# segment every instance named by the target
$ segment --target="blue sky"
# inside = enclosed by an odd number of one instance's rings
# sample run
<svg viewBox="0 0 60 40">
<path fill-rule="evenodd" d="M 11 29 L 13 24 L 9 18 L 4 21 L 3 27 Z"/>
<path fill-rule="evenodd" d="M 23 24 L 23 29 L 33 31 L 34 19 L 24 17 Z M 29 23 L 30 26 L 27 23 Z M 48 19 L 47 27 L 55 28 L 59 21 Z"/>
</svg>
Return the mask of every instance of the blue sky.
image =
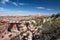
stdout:
<svg viewBox="0 0 60 40">
<path fill-rule="evenodd" d="M 60 11 L 60 0 L 0 0 L 0 14 L 8 15 L 7 14 L 9 15 L 10 13 L 11 15 L 18 14 L 25 14 L 23 15 L 28 14 L 39 14 L 37 13 L 44 14 L 48 14 L 59 13 Z"/>
</svg>

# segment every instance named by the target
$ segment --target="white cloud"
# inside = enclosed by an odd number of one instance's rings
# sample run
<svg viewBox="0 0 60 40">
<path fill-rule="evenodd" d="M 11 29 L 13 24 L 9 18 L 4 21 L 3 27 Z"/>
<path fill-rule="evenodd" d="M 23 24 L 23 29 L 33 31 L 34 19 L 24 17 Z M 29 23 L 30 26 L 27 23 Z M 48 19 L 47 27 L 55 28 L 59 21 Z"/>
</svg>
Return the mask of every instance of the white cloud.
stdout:
<svg viewBox="0 0 60 40">
<path fill-rule="evenodd" d="M 3 12 L 6 11 L 4 12 L 8 11 L 8 10 L 2 7 L 0 7 L 0 12 Z"/>
<path fill-rule="evenodd" d="M 9 0 L 1 0 L 2 5 L 3 4 L 7 4 L 5 3 L 7 2 L 11 3 L 16 6 L 21 5 L 26 5 L 23 3 L 18 3 L 18 4 L 15 2 L 13 2 Z"/>
<path fill-rule="evenodd" d="M 49 10 L 53 10 L 53 9 L 42 7 L 35 7 L 38 9 L 42 9 Z"/>
<path fill-rule="evenodd" d="M 38 9 L 45 9 L 45 7 L 35 7 Z"/>
<path fill-rule="evenodd" d="M 14 2 L 11 3 L 14 4 L 16 6 L 18 6 L 18 4 Z"/>
<path fill-rule="evenodd" d="M 0 6 L 0 11 L 3 11 L 5 9 L 1 7 Z"/>
<path fill-rule="evenodd" d="M 49 10 L 54 10 L 52 9 L 46 9 Z"/>
<path fill-rule="evenodd" d="M 26 5 L 23 3 L 19 3 L 19 5 Z"/>
<path fill-rule="evenodd" d="M 1 3 L 4 4 L 7 2 L 9 2 L 9 0 L 1 0 Z"/>
<path fill-rule="evenodd" d="M 3 0 L 7 2 L 10 0 Z"/>
</svg>

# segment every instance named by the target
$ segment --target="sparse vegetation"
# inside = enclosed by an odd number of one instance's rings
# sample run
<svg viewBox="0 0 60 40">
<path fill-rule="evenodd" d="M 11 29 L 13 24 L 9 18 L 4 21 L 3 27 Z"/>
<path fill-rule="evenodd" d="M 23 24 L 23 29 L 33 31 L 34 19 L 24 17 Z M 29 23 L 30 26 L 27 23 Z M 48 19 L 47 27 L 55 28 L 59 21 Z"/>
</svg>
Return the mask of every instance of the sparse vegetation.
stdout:
<svg viewBox="0 0 60 40">
<path fill-rule="evenodd" d="M 23 23 L 23 21 L 25 21 L 24 25 L 27 25 L 25 23 L 28 21 L 32 23 L 30 24 L 34 25 L 32 26 L 35 27 L 35 31 L 36 30 L 34 34 L 33 32 L 33 36 L 32 39 L 35 40 L 53 40 L 58 39 L 56 38 L 60 36 L 60 20 L 59 16 L 60 18 L 60 13 L 56 14 L 51 15 L 53 16 L 43 17 L 36 17 L 33 19 L 23 19 L 18 21 Z M 11 40 L 20 40 L 19 37 L 20 34 L 15 37 L 11 38 Z M 47 21 L 47 19 L 51 18 L 50 19 L 52 20 Z M 45 21 L 44 23 L 42 22 Z M 34 22 L 35 20 L 35 24 Z M 45 19 L 45 20 L 44 21 L 44 19 Z M 32 20 L 33 20 L 34 21 L 32 21 Z M 0 26 L 1 26 L 1 25 L 0 24 Z M 27 31 L 28 31 L 28 30 L 27 29 Z M 23 40 L 23 39 L 22 38 L 22 40 Z"/>
</svg>

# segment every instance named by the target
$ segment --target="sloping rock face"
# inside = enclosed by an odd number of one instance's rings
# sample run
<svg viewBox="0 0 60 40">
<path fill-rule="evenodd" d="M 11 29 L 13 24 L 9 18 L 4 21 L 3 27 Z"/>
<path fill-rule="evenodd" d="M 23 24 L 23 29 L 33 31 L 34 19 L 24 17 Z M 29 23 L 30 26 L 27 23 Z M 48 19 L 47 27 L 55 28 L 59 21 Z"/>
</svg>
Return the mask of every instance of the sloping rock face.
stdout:
<svg viewBox="0 0 60 40">
<path fill-rule="evenodd" d="M 9 27 L 7 27 L 8 26 L 8 24 L 4 24 L 7 25 L 7 26 L 6 26 L 7 28 L 5 28 L 5 26 L 4 25 L 0 25 L 2 27 L 0 28 L 0 34 L 2 34 L 2 31 L 4 35 L 5 35 L 6 37 L 9 37 L 9 38 L 7 38 L 7 40 L 13 35 L 14 37 L 12 37 L 10 40 L 28 40 L 28 39 L 25 39 L 26 37 L 29 36 L 29 33 L 31 33 L 32 36 L 34 36 L 31 38 L 32 40 L 57 40 L 57 37 L 58 37 L 58 31 L 55 23 L 44 23 L 44 24 L 42 24 L 42 26 L 39 26 L 39 27 L 37 25 L 38 29 L 37 30 L 38 32 L 34 32 L 34 33 L 32 33 L 31 29 L 34 29 L 35 30 L 34 26 L 32 26 L 33 24 L 31 24 L 29 25 L 29 23 L 27 23 L 25 24 L 24 22 L 23 24 L 13 23 L 13 24 L 11 24 L 12 25 L 11 28 L 10 28 L 10 26 Z M 22 32 L 23 35 L 25 32 L 27 35 L 26 36 L 23 36 L 23 38 L 22 39 L 20 39 L 21 37 L 20 38 L 21 34 L 18 35 L 18 32 L 21 32 L 22 30 L 15 30 L 15 29 L 12 32 L 11 29 L 16 28 L 16 27 L 21 29 L 24 29 L 25 30 L 27 28 L 28 28 L 26 31 Z M 5 30 L 6 29 L 8 32 L 7 33 L 6 32 L 4 33 Z M 10 29 L 10 31 L 7 30 Z M 14 26 L 13 24 L 15 24 Z M 36 35 L 35 33 L 37 33 Z M 4 27 L 4 30 L 3 27 Z M 21 26 L 19 27 L 19 26 Z M 25 28 L 25 27 L 27 27 Z M 39 27 L 41 27 L 39 28 Z M 23 27 L 23 28 L 22 28 Z M 29 27 L 29 28 L 28 27 Z M 29 29 L 29 30 L 28 30 Z M 29 32 L 28 32 L 29 31 Z M 8 36 L 7 36 L 8 35 Z M 31 37 L 31 36 L 30 37 Z M 3 39 L 3 38 L 2 39 Z"/>
</svg>

